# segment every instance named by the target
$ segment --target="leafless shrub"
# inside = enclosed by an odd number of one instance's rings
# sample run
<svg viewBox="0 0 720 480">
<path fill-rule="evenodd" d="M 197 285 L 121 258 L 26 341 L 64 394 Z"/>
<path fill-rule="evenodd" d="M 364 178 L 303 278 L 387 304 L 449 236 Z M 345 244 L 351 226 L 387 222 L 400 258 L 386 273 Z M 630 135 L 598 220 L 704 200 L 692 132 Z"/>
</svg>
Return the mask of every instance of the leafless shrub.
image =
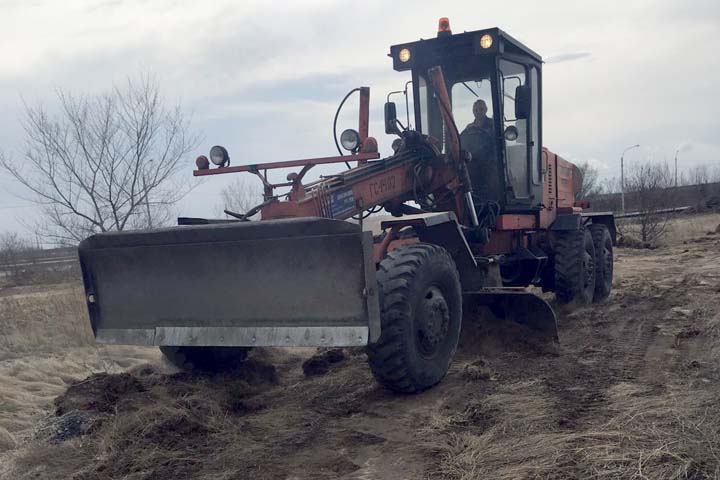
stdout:
<svg viewBox="0 0 720 480">
<path fill-rule="evenodd" d="M 649 162 L 635 164 L 629 168 L 625 181 L 625 191 L 627 197 L 632 197 L 637 208 L 638 217 L 619 223 L 619 228 L 623 236 L 633 236 L 646 245 L 653 245 L 658 243 L 666 233 L 671 213 L 667 211 L 672 205 L 672 190 L 667 189 L 672 186 L 673 177 L 667 164 L 660 164 Z"/>
<path fill-rule="evenodd" d="M 711 183 L 720 182 L 720 166 L 716 166 L 712 167 L 708 165 L 698 165 L 689 168 L 687 172 L 681 172 L 679 180 L 678 179 L 680 185 L 702 185 Z"/>
<path fill-rule="evenodd" d="M 603 186 L 599 180 L 599 173 L 598 169 L 592 166 L 588 162 L 584 162 L 577 165 L 582 175 L 582 183 L 580 191 L 576 192 L 576 200 L 585 199 L 603 193 Z"/>
<path fill-rule="evenodd" d="M 30 242 L 24 239 L 14 232 L 9 232 L 0 235 L 0 276 L 5 277 L 5 280 L 13 284 L 20 284 L 28 272 L 24 265 L 31 260 L 28 254 L 32 249 Z"/>
<path fill-rule="evenodd" d="M 259 204 L 263 201 L 262 190 L 257 183 L 252 183 L 245 179 L 241 179 L 237 178 L 221 190 L 221 205 L 218 206 L 218 215 L 224 215 L 224 209 L 233 212 L 243 214 Z"/>
<path fill-rule="evenodd" d="M 197 143 L 197 138 L 189 132 L 189 122 L 183 114 L 179 105 L 167 105 L 161 96 L 158 85 L 154 79 L 146 75 L 137 80 L 129 79 L 124 87 L 116 87 L 106 94 L 75 96 L 63 90 L 57 91 L 58 113 L 54 117 L 42 106 L 26 106 L 24 124 L 26 139 L 21 162 L 0 153 L 0 164 L 32 193 L 31 199 L 40 206 L 45 218 L 38 230 L 45 238 L 59 244 L 74 244 L 93 233 L 155 226 L 167 220 L 168 208 L 186 194 L 189 187 L 176 181 L 175 174 L 182 166 L 186 155 Z"/>
</svg>

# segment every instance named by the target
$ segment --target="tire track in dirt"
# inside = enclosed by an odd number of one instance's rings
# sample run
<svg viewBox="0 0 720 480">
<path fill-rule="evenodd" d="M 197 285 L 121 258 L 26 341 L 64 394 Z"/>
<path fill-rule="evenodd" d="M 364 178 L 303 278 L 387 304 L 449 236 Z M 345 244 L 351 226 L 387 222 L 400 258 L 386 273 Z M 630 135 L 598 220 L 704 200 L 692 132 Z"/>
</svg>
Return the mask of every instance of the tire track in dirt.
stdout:
<svg viewBox="0 0 720 480">
<path fill-rule="evenodd" d="M 680 291 L 669 297 L 661 296 L 656 279 L 645 277 L 641 282 L 631 277 L 622 280 L 629 288 L 613 294 L 605 303 L 578 310 L 561 318 L 562 355 L 546 372 L 548 389 L 554 395 L 559 427 L 565 429 L 587 428 L 604 423 L 613 415 L 608 403 L 608 390 L 618 383 L 624 382 L 649 384 L 655 389 L 662 387 L 664 379 L 655 372 L 658 363 L 676 362 L 678 356 L 671 350 L 672 340 L 662 333 L 661 323 L 663 318 L 658 312 L 663 312 L 684 302 L 684 295 Z M 662 269 L 661 265 L 645 265 L 651 269 Z"/>
</svg>

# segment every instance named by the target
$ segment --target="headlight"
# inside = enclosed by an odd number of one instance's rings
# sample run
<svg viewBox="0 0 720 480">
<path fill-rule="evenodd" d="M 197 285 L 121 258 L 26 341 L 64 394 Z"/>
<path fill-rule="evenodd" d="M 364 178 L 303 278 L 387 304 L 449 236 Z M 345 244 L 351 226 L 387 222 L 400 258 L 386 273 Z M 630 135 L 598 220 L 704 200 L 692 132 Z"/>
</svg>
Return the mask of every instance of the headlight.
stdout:
<svg viewBox="0 0 720 480">
<path fill-rule="evenodd" d="M 489 49 L 493 44 L 493 38 L 490 34 L 486 34 L 481 36 L 480 40 L 480 44 L 481 48 L 485 49 Z"/>
<path fill-rule="evenodd" d="M 212 162 L 214 164 L 221 167 L 228 163 L 230 159 L 227 151 L 224 147 L 218 145 L 211 147 L 210 154 L 210 159 Z"/>
<path fill-rule="evenodd" d="M 352 129 L 346 129 L 341 133 L 340 140 L 341 145 L 347 150 L 352 152 L 356 150 L 360 145 L 360 137 L 358 132 Z"/>
<path fill-rule="evenodd" d="M 504 134 L 504 138 L 508 141 L 515 141 L 518 139 L 519 133 L 518 129 L 516 127 L 511 125 L 506 128 Z"/>
<path fill-rule="evenodd" d="M 398 56 L 398 60 L 399 58 L 400 62 L 405 63 L 409 61 L 411 57 L 411 53 L 409 49 L 408 48 L 404 48 L 399 51 Z"/>
</svg>

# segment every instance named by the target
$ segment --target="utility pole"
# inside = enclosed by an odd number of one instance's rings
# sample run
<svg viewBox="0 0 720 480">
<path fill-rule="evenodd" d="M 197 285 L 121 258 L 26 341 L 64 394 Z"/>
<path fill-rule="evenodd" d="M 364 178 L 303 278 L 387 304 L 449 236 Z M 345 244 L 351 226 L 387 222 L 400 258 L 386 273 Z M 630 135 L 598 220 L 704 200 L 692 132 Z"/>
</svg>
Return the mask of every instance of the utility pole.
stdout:
<svg viewBox="0 0 720 480">
<path fill-rule="evenodd" d="M 625 196 L 624 175 L 624 155 L 628 150 L 641 146 L 637 144 L 626 148 L 621 155 L 621 213 L 625 214 Z"/>
<path fill-rule="evenodd" d="M 677 149 L 675 154 L 674 163 L 674 168 L 675 166 L 674 173 L 674 184 L 676 188 L 678 185 L 678 165 L 677 160 L 678 162 L 678 157 L 679 149 Z"/>
</svg>

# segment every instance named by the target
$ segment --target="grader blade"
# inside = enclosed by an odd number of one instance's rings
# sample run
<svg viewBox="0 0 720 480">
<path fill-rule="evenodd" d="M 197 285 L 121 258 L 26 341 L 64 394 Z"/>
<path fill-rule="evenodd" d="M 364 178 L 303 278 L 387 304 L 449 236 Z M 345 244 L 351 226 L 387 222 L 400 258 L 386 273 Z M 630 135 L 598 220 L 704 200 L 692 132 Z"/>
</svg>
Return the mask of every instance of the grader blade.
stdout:
<svg viewBox="0 0 720 480">
<path fill-rule="evenodd" d="M 355 346 L 374 341 L 380 334 L 379 313 L 371 234 L 348 222 L 316 218 L 302 218 L 226 224 L 184 226 L 140 232 L 119 232 L 95 235 L 81 243 L 79 251 L 92 327 L 98 342 L 166 346 Z"/>
<path fill-rule="evenodd" d="M 470 296 L 479 304 L 488 306 L 496 316 L 523 324 L 536 331 L 541 337 L 553 342 L 559 342 L 556 314 L 550 305 L 543 299 L 530 292 L 518 289 L 508 288 L 490 288 L 475 292 L 464 292 L 465 296 Z"/>
</svg>

